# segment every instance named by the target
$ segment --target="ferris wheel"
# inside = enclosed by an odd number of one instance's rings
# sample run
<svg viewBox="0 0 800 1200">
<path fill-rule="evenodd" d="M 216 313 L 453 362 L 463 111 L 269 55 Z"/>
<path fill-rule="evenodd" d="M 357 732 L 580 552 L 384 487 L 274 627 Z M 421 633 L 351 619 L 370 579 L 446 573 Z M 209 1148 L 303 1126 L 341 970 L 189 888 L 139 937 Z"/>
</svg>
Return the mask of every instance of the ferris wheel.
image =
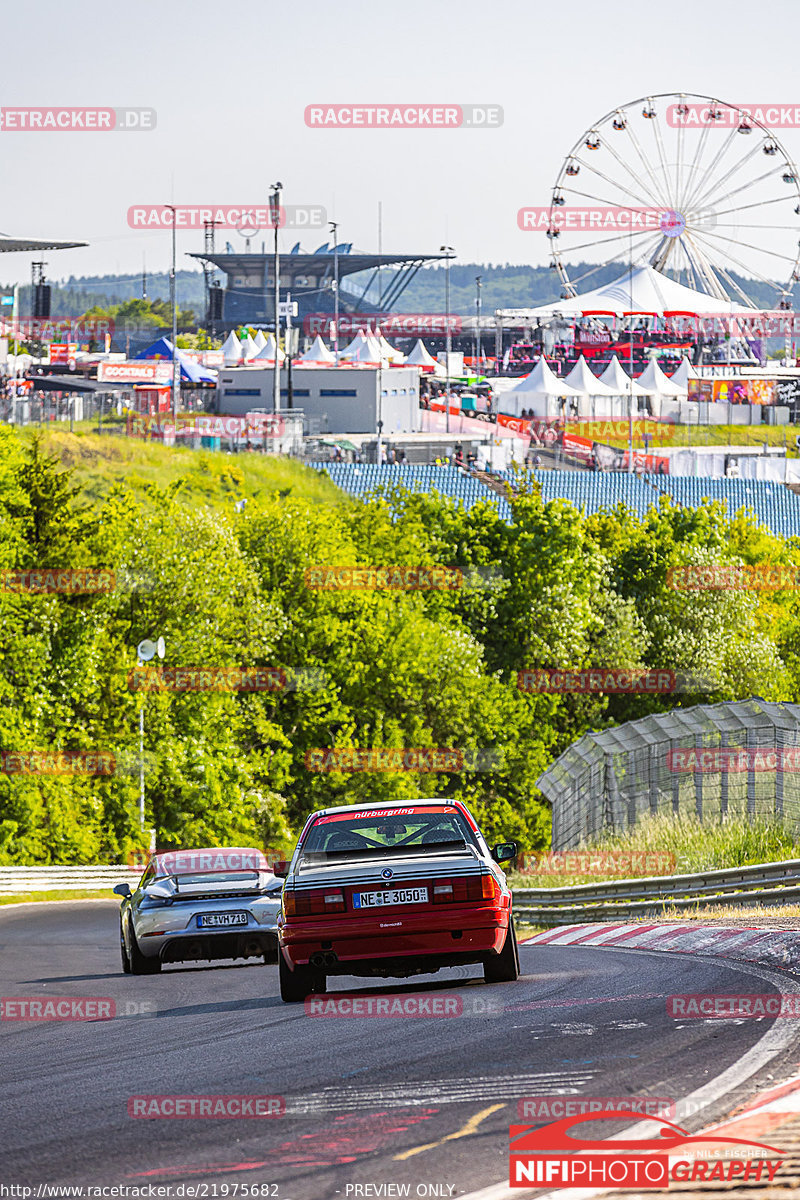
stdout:
<svg viewBox="0 0 800 1200">
<path fill-rule="evenodd" d="M 565 158 L 553 188 L 546 229 L 551 254 L 550 267 L 559 273 L 564 300 L 607 282 L 611 264 L 647 264 L 683 284 L 736 307 L 791 308 L 792 287 L 800 278 L 800 189 L 798 171 L 782 144 L 753 111 L 702 95 L 663 94 L 639 99 L 608 112 L 579 138 Z"/>
</svg>

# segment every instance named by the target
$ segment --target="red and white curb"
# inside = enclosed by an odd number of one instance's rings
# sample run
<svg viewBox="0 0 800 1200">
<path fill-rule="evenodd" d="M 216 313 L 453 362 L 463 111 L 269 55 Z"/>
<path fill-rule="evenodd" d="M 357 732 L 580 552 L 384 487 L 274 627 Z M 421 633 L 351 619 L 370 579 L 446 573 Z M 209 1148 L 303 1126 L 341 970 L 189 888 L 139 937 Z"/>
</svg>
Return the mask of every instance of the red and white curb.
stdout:
<svg viewBox="0 0 800 1200">
<path fill-rule="evenodd" d="M 607 947 L 690 954 L 704 953 L 726 958 L 784 970 L 800 970 L 800 930 L 731 927 L 722 925 L 714 926 L 683 923 L 666 924 L 662 922 L 650 924 L 580 924 L 565 926 L 534 935 L 523 942 L 528 946 L 566 946 Z"/>
</svg>

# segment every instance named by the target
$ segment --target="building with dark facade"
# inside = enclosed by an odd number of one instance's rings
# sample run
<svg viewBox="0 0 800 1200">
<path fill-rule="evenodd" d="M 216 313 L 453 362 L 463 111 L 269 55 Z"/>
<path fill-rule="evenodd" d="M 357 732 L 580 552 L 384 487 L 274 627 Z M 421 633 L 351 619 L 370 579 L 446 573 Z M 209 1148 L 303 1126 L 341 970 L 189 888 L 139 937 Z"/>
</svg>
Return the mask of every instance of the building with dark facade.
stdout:
<svg viewBox="0 0 800 1200">
<path fill-rule="evenodd" d="M 312 313 L 329 312 L 333 317 L 335 305 L 334 282 L 338 271 L 340 313 L 389 311 L 394 309 L 406 288 L 422 265 L 446 257 L 440 254 L 420 255 L 367 254 L 353 251 L 348 244 L 337 246 L 337 253 L 326 245 L 313 253 L 300 252 L 299 243 L 293 250 L 280 256 L 280 299 L 285 302 L 288 292 L 298 304 L 297 324 Z M 246 324 L 274 327 L 274 290 L 273 255 L 268 253 L 221 253 L 207 251 L 190 255 L 202 261 L 207 272 L 215 267 L 225 275 L 225 286 L 210 285 L 207 321 L 218 331 Z M 378 283 L 380 270 L 380 308 L 364 298 Z M 358 282 L 350 276 L 360 276 Z"/>
</svg>

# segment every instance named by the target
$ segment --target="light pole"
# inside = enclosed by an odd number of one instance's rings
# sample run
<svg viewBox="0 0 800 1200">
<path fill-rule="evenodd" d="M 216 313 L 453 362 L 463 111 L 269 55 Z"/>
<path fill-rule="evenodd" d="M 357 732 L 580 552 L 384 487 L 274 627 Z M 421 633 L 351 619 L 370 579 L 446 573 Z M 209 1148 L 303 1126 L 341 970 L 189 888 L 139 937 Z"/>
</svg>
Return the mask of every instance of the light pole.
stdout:
<svg viewBox="0 0 800 1200">
<path fill-rule="evenodd" d="M 445 396 L 446 434 L 450 432 L 449 406 L 450 394 L 450 366 L 451 344 L 450 313 L 450 258 L 456 253 L 452 247 L 443 245 L 439 251 L 446 254 L 445 277 L 446 338 L 446 392 Z"/>
<path fill-rule="evenodd" d="M 339 298 L 338 285 L 339 281 L 338 272 L 338 222 L 329 222 L 329 227 L 332 232 L 334 243 L 334 328 L 335 332 L 334 341 L 335 365 L 339 366 Z"/>
<path fill-rule="evenodd" d="M 273 263 L 274 277 L 275 348 L 275 356 L 273 386 L 273 407 L 275 414 L 280 410 L 280 364 L 279 359 L 280 321 L 279 316 L 280 294 L 280 264 L 279 249 L 280 203 L 281 193 L 283 185 L 280 181 L 272 186 L 272 194 L 270 198 L 271 217 L 274 225 L 274 259 Z"/>
<path fill-rule="evenodd" d="M 170 279 L 170 294 L 172 313 L 172 366 L 173 370 L 172 387 L 172 413 L 173 423 L 176 424 L 177 420 L 178 403 L 180 382 L 180 368 L 177 358 L 177 299 L 176 276 L 176 210 L 174 205 L 164 205 L 172 214 L 172 255 Z"/>
<path fill-rule="evenodd" d="M 480 367 L 482 355 L 481 332 L 481 297 L 482 275 L 476 276 L 476 357 L 477 361 L 476 368 L 476 373 L 480 373 Z"/>
<path fill-rule="evenodd" d="M 140 828 L 145 829 L 145 796 L 144 745 L 144 692 L 140 699 L 139 722 L 139 781 L 140 785 L 139 802 L 139 808 Z M 140 671 L 144 665 L 157 655 L 162 660 L 165 654 L 165 643 L 163 637 L 159 637 L 156 643 L 147 638 L 137 645 L 137 667 Z"/>
</svg>

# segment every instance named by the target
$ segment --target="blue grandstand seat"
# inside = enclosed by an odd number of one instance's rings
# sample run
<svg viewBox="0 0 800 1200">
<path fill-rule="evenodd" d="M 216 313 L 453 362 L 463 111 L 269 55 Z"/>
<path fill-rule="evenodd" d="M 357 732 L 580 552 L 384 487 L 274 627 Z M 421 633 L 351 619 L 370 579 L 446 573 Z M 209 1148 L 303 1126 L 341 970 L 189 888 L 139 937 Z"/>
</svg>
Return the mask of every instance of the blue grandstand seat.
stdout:
<svg viewBox="0 0 800 1200">
<path fill-rule="evenodd" d="M 659 476 L 638 476 L 619 473 L 598 473 L 555 471 L 536 471 L 526 473 L 538 482 L 545 502 L 567 500 L 590 515 L 622 504 L 642 518 L 659 503 L 661 494 L 667 496 L 674 502 L 691 507 L 698 507 L 706 498 L 723 502 L 730 518 L 743 508 L 752 511 L 758 523 L 783 536 L 800 536 L 800 496 L 770 481 Z M 312 467 L 328 473 L 333 482 L 344 491 L 360 497 L 392 484 L 401 484 L 411 490 L 435 490 L 469 509 L 478 502 L 490 502 L 504 520 L 511 522 L 511 511 L 507 501 L 479 480 L 465 476 L 454 467 L 423 464 L 398 465 L 311 463 Z M 504 472 L 499 477 L 513 483 L 514 472 Z"/>
</svg>

